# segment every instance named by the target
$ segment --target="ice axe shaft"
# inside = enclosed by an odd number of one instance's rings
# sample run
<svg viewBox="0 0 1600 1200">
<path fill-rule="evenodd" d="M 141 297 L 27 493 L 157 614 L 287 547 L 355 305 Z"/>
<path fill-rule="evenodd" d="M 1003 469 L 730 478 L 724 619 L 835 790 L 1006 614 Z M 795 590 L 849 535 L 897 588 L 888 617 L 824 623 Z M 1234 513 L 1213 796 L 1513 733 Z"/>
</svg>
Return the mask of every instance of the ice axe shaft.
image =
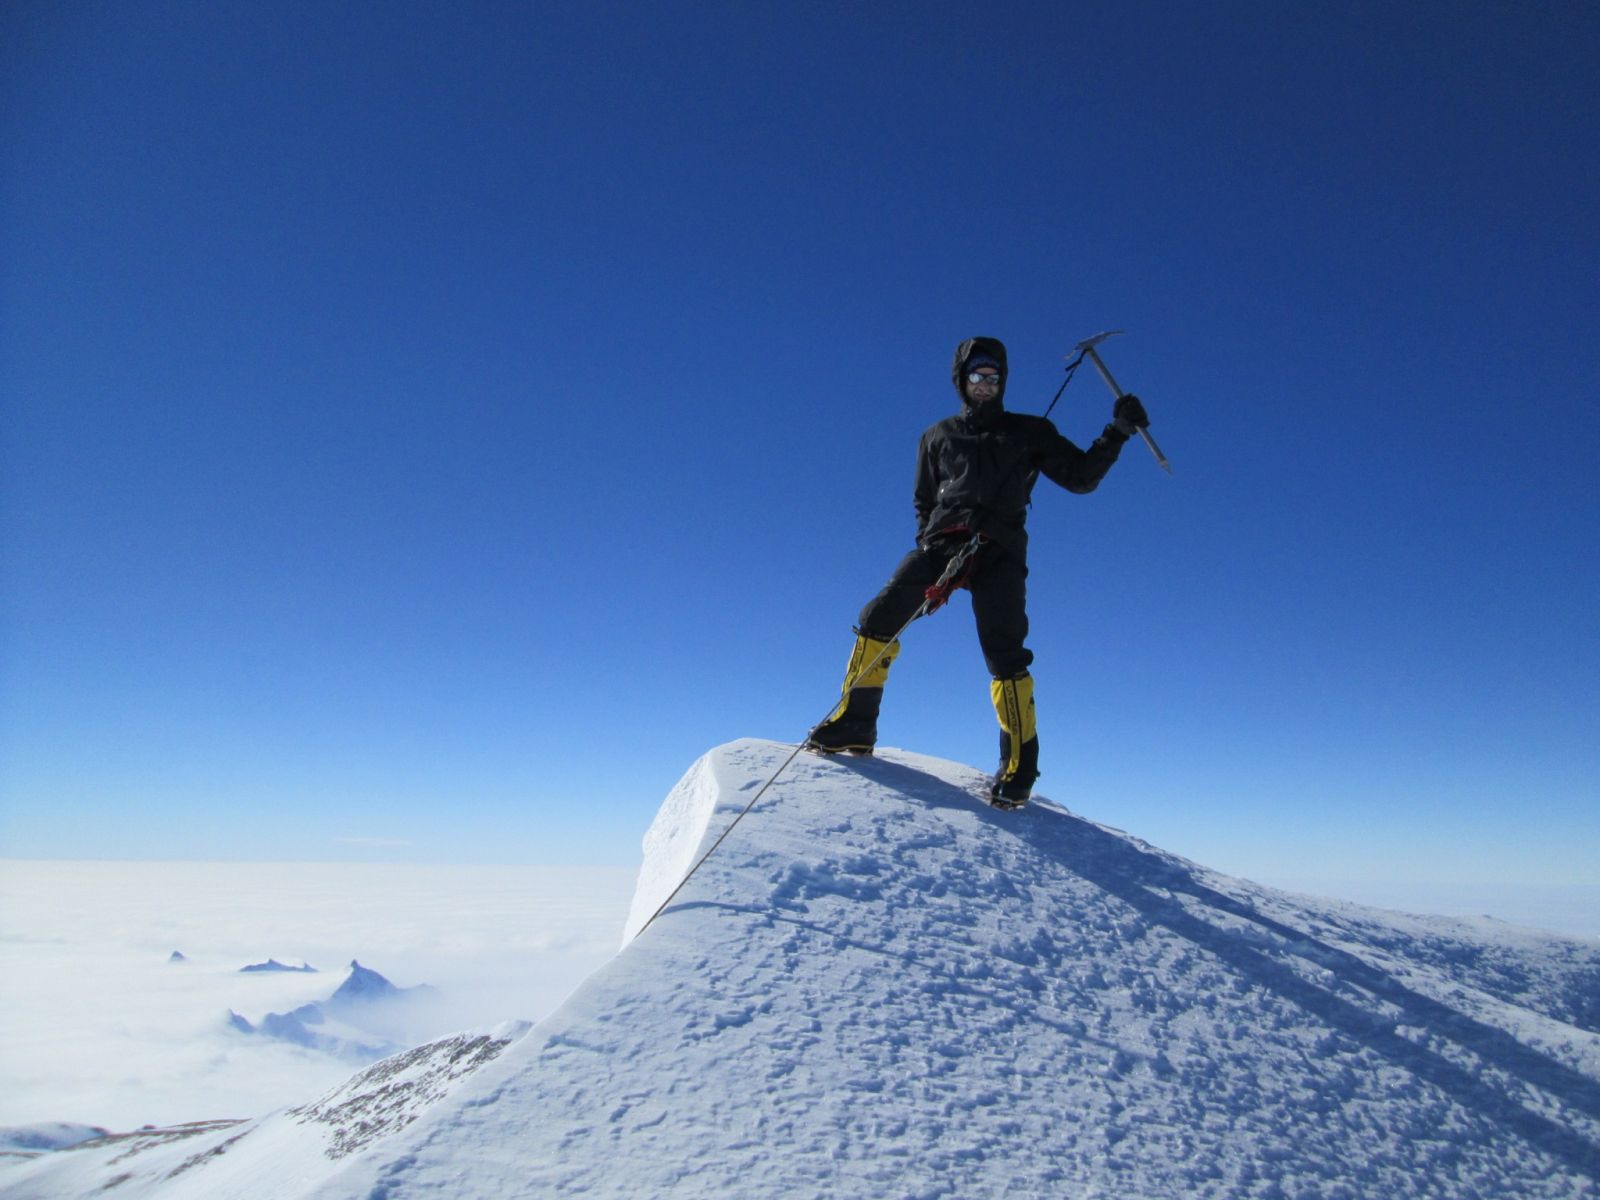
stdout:
<svg viewBox="0 0 1600 1200">
<path fill-rule="evenodd" d="M 1079 344 L 1079 348 L 1092 362 L 1112 393 L 1115 400 L 1126 394 L 1120 387 L 1095 349 L 1097 343 L 1119 331 L 1113 331 L 1098 335 Z M 1171 465 L 1157 444 L 1149 434 L 1146 426 L 1137 426 L 1137 431 L 1161 467 L 1170 475 L 1172 471 Z"/>
</svg>

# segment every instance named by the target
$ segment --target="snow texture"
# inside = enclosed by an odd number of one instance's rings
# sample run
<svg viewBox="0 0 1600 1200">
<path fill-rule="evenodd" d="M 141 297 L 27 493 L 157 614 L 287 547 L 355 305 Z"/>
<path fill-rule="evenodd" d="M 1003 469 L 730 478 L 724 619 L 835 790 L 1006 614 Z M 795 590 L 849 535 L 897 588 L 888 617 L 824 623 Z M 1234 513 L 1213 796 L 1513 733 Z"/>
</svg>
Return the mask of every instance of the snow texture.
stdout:
<svg viewBox="0 0 1600 1200">
<path fill-rule="evenodd" d="M 0 1169 L 0 1196 L 13 1200 L 83 1196 L 287 1198 L 736 1197 L 937 1197 L 1500 1198 L 1594 1197 L 1600 1154 L 1600 950 L 1583 942 L 1488 922 L 1406 916 L 1274 891 L 1213 873 L 1046 802 L 1000 814 L 976 799 L 984 777 L 968 767 L 892 750 L 870 760 L 799 757 L 652 926 L 641 925 L 792 748 L 749 740 L 712 750 L 674 788 L 651 831 L 623 950 L 538 1027 L 458 1036 L 381 1062 L 315 1102 L 251 1122 L 151 1131 L 88 1143 Z"/>
</svg>

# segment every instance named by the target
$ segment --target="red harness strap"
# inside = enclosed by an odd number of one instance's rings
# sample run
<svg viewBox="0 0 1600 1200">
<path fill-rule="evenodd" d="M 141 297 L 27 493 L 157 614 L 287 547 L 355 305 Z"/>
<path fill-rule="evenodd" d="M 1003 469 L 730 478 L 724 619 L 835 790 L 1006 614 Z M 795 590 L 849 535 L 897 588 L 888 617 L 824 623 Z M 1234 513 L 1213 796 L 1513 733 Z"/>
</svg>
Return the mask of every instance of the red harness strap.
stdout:
<svg viewBox="0 0 1600 1200">
<path fill-rule="evenodd" d="M 954 591 L 967 586 L 976 565 L 977 551 L 983 540 L 982 535 L 973 535 L 963 547 L 950 560 L 940 577 L 934 584 L 925 589 L 924 615 L 931 614 L 946 603 Z"/>
</svg>

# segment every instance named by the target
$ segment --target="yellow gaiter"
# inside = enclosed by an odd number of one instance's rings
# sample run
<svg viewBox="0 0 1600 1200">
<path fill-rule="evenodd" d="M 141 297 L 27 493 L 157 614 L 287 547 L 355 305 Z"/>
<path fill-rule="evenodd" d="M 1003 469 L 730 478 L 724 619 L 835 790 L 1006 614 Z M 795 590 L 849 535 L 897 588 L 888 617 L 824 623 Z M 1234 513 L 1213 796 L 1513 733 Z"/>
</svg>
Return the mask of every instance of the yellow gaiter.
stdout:
<svg viewBox="0 0 1600 1200">
<path fill-rule="evenodd" d="M 844 713 L 852 691 L 857 688 L 884 688 L 890 667 L 900 648 L 898 641 L 887 643 L 857 634 L 844 679 L 841 702 L 827 720 L 836 720 Z"/>
<path fill-rule="evenodd" d="M 1023 744 L 1036 738 L 1036 718 L 1034 700 L 1034 684 L 1031 675 L 1025 673 L 1012 679 L 993 679 L 991 685 L 991 697 L 1001 729 L 1007 734 L 1008 759 L 1001 773 L 1006 780 L 1014 777 L 1020 765 Z"/>
</svg>

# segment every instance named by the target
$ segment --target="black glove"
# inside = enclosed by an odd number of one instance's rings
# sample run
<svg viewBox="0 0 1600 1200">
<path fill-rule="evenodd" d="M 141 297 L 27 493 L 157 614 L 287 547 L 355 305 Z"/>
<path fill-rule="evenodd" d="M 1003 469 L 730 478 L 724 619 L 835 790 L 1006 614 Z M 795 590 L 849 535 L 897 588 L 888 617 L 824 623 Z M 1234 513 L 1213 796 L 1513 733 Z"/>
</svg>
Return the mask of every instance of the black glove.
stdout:
<svg viewBox="0 0 1600 1200">
<path fill-rule="evenodd" d="M 1116 400 L 1113 412 L 1113 423 L 1120 433 L 1130 437 L 1139 429 L 1149 424 L 1149 418 L 1140 400 L 1134 394 L 1125 394 Z"/>
</svg>

